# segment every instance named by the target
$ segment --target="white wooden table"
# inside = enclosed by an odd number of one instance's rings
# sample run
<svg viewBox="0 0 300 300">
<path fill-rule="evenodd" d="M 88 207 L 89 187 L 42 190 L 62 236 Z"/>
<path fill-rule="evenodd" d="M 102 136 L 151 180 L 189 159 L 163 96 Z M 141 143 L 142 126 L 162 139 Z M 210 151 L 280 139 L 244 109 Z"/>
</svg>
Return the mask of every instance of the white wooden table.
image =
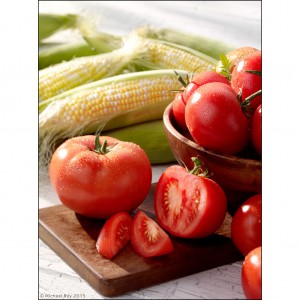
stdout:
<svg viewBox="0 0 300 300">
<path fill-rule="evenodd" d="M 148 24 L 163 27 L 173 27 L 187 32 L 200 34 L 223 40 L 238 46 L 250 46 L 261 48 L 261 3 L 257 1 L 227 1 L 223 2 L 219 1 L 214 2 L 204 1 L 179 1 L 169 2 L 159 1 L 153 2 L 135 1 L 128 3 L 128 1 L 106 1 L 70 1 L 50 2 L 44 1 L 39 3 L 39 12 L 68 13 L 92 13 L 100 19 L 101 30 L 111 33 L 126 34 L 138 26 Z M 130 298 L 147 299 L 245 299 L 241 285 L 240 275 L 242 261 L 234 263 L 136 291 L 115 298 L 118 299 L 126 299 Z M 39 299 L 100 299 L 107 298 L 97 292 L 46 245 L 43 241 L 39 240 Z M 49 182 L 47 174 L 41 168 L 39 180 L 39 209 L 60 203 Z M 56 35 L 52 39 L 58 40 L 76 39 L 76 33 L 67 31 Z M 160 175 L 168 165 L 153 166 L 153 182 L 157 181 Z"/>
</svg>

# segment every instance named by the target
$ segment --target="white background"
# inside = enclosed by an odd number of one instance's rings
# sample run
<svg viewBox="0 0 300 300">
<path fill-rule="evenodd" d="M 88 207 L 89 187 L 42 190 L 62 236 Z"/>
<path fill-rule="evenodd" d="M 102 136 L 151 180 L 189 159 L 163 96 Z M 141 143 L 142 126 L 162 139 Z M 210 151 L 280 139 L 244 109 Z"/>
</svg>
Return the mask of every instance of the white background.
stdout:
<svg viewBox="0 0 300 300">
<path fill-rule="evenodd" d="M 37 89 L 38 52 L 37 39 L 37 18 L 38 10 L 37 1 L 1 1 L 0 17 L 1 39 L 1 100 L 2 104 L 0 121 L 1 147 L 0 159 L 1 179 L 1 268 L 3 275 L 1 279 L 1 296 L 12 299 L 34 299 L 38 292 L 38 189 L 37 132 L 38 128 Z M 298 7 L 296 1 L 278 1 L 264 0 L 262 12 L 263 36 L 263 96 L 264 106 L 263 129 L 263 195 L 264 199 L 263 210 L 263 293 L 264 299 L 294 299 L 298 292 L 300 262 L 298 245 L 299 227 L 299 171 L 300 167 L 299 126 L 299 61 L 298 56 L 300 48 Z"/>
</svg>

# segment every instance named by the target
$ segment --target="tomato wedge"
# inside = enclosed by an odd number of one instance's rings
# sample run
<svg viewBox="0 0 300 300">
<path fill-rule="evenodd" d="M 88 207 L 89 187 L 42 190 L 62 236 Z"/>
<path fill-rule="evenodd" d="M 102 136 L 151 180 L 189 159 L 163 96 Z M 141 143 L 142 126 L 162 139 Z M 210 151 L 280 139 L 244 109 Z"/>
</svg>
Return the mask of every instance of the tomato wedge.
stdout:
<svg viewBox="0 0 300 300">
<path fill-rule="evenodd" d="M 106 258 L 110 259 L 117 255 L 125 246 L 130 239 L 131 227 L 132 227 L 133 219 L 127 212 L 119 212 L 114 215 L 108 219 L 102 228 L 99 234 L 96 244 L 96 248 L 99 253 Z"/>
<path fill-rule="evenodd" d="M 138 210 L 134 218 L 132 227 L 131 238 L 131 243 L 133 247 L 135 252 L 140 256 L 147 258 L 148 257 L 158 256 L 167 254 L 173 251 L 173 246 L 171 241 L 168 235 L 154 220 L 149 217 L 142 211 Z"/>
</svg>

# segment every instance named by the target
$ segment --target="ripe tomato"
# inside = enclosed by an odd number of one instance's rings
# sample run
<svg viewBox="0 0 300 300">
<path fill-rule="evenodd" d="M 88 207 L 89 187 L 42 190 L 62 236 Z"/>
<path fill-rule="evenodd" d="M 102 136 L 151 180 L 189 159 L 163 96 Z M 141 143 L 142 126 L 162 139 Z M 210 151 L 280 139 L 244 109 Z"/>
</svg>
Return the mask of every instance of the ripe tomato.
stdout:
<svg viewBox="0 0 300 300">
<path fill-rule="evenodd" d="M 232 220 L 231 227 L 231 237 L 234 243 L 241 253 L 245 256 L 252 250 L 257 247 L 262 245 L 262 194 L 256 194 L 245 201 L 238 209 L 234 215 Z"/>
<path fill-rule="evenodd" d="M 125 211 L 129 212 L 137 208 L 144 200 L 150 188 L 152 179 L 152 171 L 150 161 L 143 149 L 134 143 L 123 142 L 113 138 L 104 136 L 100 137 L 100 143 L 95 142 L 95 136 L 90 135 L 71 138 L 58 147 L 51 158 L 49 169 L 51 183 L 62 203 L 69 208 L 80 214 L 90 217 L 105 219 L 120 211 Z M 105 141 L 107 141 L 107 147 L 105 147 Z"/>
<path fill-rule="evenodd" d="M 169 253 L 173 251 L 173 246 L 171 241 L 168 235 L 154 220 L 149 217 L 142 211 L 138 210 L 134 218 L 132 227 L 131 238 L 131 243 L 133 247 L 135 252 L 140 256 L 145 257 L 150 257 L 164 255 Z"/>
<path fill-rule="evenodd" d="M 255 112 L 252 119 L 251 138 L 252 143 L 256 151 L 261 155 L 262 153 L 262 105 L 259 105 L 255 111 Z"/>
<path fill-rule="evenodd" d="M 172 107 L 173 113 L 175 120 L 179 126 L 182 130 L 187 130 L 187 128 L 185 120 L 185 104 L 182 97 L 182 92 L 177 92 L 179 93 L 176 93 L 175 97 L 172 103 Z"/>
<path fill-rule="evenodd" d="M 130 239 L 131 230 L 133 219 L 127 212 L 119 212 L 114 215 L 107 220 L 101 230 L 98 237 L 96 244 L 96 248 L 99 253 L 103 256 L 109 259 L 113 258 L 117 254 L 124 248 L 127 243 Z"/>
<path fill-rule="evenodd" d="M 261 75 L 259 75 L 247 72 L 248 71 L 262 71 L 262 66 L 261 51 L 258 50 L 244 56 L 238 63 L 235 67 L 232 72 L 231 84 L 233 88 L 238 94 L 241 89 L 242 95 L 242 101 L 256 92 L 262 89 L 262 79 Z M 262 103 L 262 97 L 263 96 L 259 95 L 251 101 L 249 106 L 254 113 L 255 109 Z"/>
<path fill-rule="evenodd" d="M 192 79 L 183 90 L 183 93 L 177 93 L 174 99 L 173 104 L 173 114 L 176 121 L 182 129 L 187 130 L 185 118 L 185 108 L 186 104 L 193 93 L 201 86 L 207 83 L 212 82 L 222 82 L 230 86 L 228 79 L 214 71 L 206 71 L 201 73 L 194 75 Z"/>
<path fill-rule="evenodd" d="M 247 299 L 262 299 L 262 292 L 261 265 L 262 261 L 261 260 L 261 256 L 262 246 L 256 248 L 249 252 L 244 261 L 242 267 L 241 279 L 242 283 L 242 287 L 245 295 Z"/>
<path fill-rule="evenodd" d="M 216 71 L 219 73 L 223 74 L 230 75 L 233 69 L 242 57 L 255 51 L 258 51 L 258 49 L 252 47 L 246 46 L 247 47 L 243 47 L 237 48 L 226 54 L 226 58 L 228 59 L 229 63 L 229 65 L 228 65 L 221 60 L 217 62 Z"/>
<path fill-rule="evenodd" d="M 186 106 L 185 113 L 186 124 L 191 135 L 196 142 L 201 146 L 219 153 L 226 154 L 234 154 L 242 150 L 247 144 L 250 138 L 249 122 L 242 110 L 236 94 L 232 88 L 226 84 L 218 82 L 212 82 L 199 87 L 190 98 Z"/>
<path fill-rule="evenodd" d="M 192 94 L 196 91 L 196 89 L 203 85 L 207 83 L 214 82 L 221 82 L 225 84 L 230 85 L 230 83 L 227 78 L 226 78 L 220 74 L 214 71 L 204 71 L 204 72 L 194 75 L 191 81 L 186 87 L 184 90 L 183 95 L 183 100 L 186 104 L 187 103 Z"/>
<path fill-rule="evenodd" d="M 184 167 L 176 165 L 171 166 L 164 171 L 159 180 L 156 187 L 154 197 L 154 203 L 155 213 L 159 224 L 167 231 L 175 236 L 186 238 L 199 238 L 206 237 L 214 233 L 222 224 L 226 215 L 227 205 L 226 197 L 223 190 L 217 183 L 210 179 L 202 176 L 197 176 L 197 164 L 199 167 L 199 160 L 195 159 L 195 169 L 190 173 Z"/>
</svg>

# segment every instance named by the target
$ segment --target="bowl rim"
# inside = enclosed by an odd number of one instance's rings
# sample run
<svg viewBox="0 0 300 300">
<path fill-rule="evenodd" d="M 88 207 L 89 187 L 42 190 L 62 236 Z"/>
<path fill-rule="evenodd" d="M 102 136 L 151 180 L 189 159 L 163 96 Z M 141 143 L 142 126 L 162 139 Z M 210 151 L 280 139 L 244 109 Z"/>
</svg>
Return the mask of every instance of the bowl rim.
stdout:
<svg viewBox="0 0 300 300">
<path fill-rule="evenodd" d="M 187 145 L 192 147 L 213 157 L 220 159 L 224 159 L 235 163 L 248 164 L 250 163 L 255 166 L 260 167 L 261 167 L 263 161 L 252 159 L 239 157 L 231 155 L 222 155 L 208 150 L 202 147 L 193 141 L 186 137 L 176 130 L 172 123 L 170 119 L 170 113 L 174 114 L 172 109 L 173 103 L 171 102 L 165 109 L 165 110 L 163 114 L 163 122 L 167 130 L 173 135 L 177 138 L 179 139 Z"/>
</svg>

